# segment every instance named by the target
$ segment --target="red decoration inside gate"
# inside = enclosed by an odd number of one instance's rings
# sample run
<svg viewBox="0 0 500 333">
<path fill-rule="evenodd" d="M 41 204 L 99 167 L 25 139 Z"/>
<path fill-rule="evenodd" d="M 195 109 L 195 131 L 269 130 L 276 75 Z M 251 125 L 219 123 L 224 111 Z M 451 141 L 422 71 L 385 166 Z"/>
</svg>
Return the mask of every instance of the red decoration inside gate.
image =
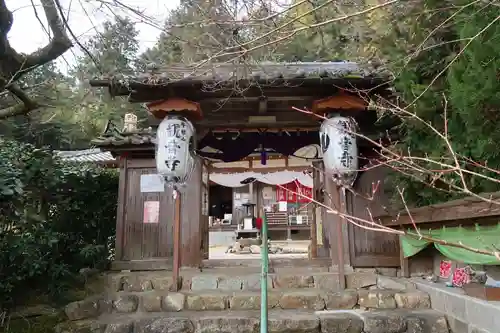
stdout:
<svg viewBox="0 0 500 333">
<path fill-rule="evenodd" d="M 303 185 L 296 181 L 281 185 L 276 187 L 276 195 L 277 201 L 286 201 L 290 203 L 294 203 L 298 202 L 301 203 L 306 203 L 311 201 L 312 195 L 312 188 Z M 297 193 L 301 194 L 303 195 L 298 195 Z"/>
</svg>

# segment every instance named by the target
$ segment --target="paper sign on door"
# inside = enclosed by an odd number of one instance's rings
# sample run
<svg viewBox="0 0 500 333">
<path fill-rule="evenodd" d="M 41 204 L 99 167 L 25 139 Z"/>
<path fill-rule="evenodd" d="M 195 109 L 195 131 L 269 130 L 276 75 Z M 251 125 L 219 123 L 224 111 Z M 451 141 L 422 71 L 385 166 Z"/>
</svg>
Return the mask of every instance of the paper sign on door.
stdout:
<svg viewBox="0 0 500 333">
<path fill-rule="evenodd" d="M 144 204 L 144 208 L 143 223 L 147 224 L 152 223 L 154 224 L 159 222 L 160 201 L 145 201 Z"/>
</svg>

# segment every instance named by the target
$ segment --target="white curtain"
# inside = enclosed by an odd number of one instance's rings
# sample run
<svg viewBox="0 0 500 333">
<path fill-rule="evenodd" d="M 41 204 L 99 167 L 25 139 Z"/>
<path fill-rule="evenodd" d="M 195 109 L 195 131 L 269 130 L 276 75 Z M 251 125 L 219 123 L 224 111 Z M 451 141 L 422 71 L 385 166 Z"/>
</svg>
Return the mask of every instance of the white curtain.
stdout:
<svg viewBox="0 0 500 333">
<path fill-rule="evenodd" d="M 266 173 L 249 172 L 237 173 L 211 173 L 209 176 L 210 180 L 220 185 L 228 187 L 241 187 L 246 185 L 240 182 L 251 177 L 255 178 L 257 181 L 271 185 L 283 185 L 295 181 L 297 181 L 304 186 L 311 188 L 313 187 L 313 180 L 311 175 L 302 172 L 285 170 L 281 171 Z"/>
</svg>

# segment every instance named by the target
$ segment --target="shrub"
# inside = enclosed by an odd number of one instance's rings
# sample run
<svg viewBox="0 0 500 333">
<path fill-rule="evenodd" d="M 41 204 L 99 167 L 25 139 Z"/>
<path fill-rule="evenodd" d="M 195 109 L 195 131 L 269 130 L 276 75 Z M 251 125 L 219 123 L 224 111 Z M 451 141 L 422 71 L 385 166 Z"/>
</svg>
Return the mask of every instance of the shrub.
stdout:
<svg viewBox="0 0 500 333">
<path fill-rule="evenodd" d="M 49 149 L 37 149 L 32 145 L 0 139 L 0 309 L 8 309 L 24 301 L 37 290 L 53 297 L 65 289 L 67 285 L 75 281 L 78 271 L 85 267 L 105 268 L 110 258 L 115 230 L 116 209 L 118 188 L 118 178 L 116 170 L 108 170 L 91 165 L 64 162 L 54 156 Z"/>
</svg>

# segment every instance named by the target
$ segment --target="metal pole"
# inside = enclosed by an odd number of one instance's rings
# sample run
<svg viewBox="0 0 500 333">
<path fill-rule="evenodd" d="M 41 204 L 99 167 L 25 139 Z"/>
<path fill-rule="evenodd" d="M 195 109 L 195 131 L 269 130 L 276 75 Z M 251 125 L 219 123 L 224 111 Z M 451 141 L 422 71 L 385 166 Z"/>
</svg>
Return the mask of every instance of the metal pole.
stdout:
<svg viewBox="0 0 500 333">
<path fill-rule="evenodd" d="M 344 267 L 344 247 L 342 225 L 344 221 L 344 217 L 338 216 L 336 223 L 337 245 L 337 259 L 339 279 L 339 286 L 341 290 L 344 290 L 346 286 L 344 285 L 346 284 Z M 336 203 L 336 207 L 339 212 L 344 213 L 345 211 L 342 204 L 342 198 L 343 190 L 341 186 L 336 186 L 336 199 L 337 197 Z"/>
<path fill-rule="evenodd" d="M 179 272 L 180 270 L 181 250 L 180 246 L 181 238 L 181 227 L 180 223 L 181 207 L 181 199 L 180 192 L 174 188 L 173 191 L 173 198 L 175 202 L 174 213 L 173 238 L 173 273 L 174 291 L 178 291 L 180 286 Z"/>
<path fill-rule="evenodd" d="M 268 289 L 267 283 L 269 263 L 268 250 L 268 233 L 267 218 L 265 213 L 262 220 L 261 235 L 262 239 L 261 252 L 261 262 L 262 266 L 261 283 L 261 308 L 260 329 L 260 333 L 267 333 L 268 331 Z"/>
</svg>

